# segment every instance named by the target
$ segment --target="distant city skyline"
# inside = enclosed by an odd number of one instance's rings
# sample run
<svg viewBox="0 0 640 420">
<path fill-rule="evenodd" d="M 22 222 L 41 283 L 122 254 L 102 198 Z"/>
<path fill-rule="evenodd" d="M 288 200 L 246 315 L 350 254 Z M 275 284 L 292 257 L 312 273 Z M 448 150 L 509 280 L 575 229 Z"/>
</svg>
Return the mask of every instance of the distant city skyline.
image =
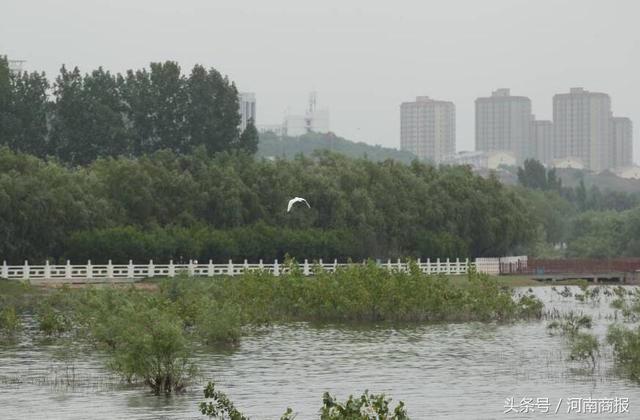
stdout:
<svg viewBox="0 0 640 420">
<path fill-rule="evenodd" d="M 115 73 L 147 66 L 152 61 L 176 60 L 187 71 L 196 63 L 215 68 L 235 82 L 240 91 L 255 92 L 259 105 L 259 121 L 279 123 L 289 106 L 293 109 L 306 102 L 307 92 L 313 88 L 322 94 L 323 105 L 331 110 L 331 131 L 348 139 L 400 148 L 400 122 L 398 104 L 421 93 L 456 103 L 458 150 L 474 150 L 474 100 L 503 85 L 532 100 L 532 113 L 540 120 L 552 120 L 552 96 L 576 85 L 598 92 L 607 92 L 615 101 L 615 114 L 629 117 L 634 123 L 635 161 L 640 163 L 640 109 L 636 95 L 640 90 L 640 34 L 636 29 L 640 4 L 632 0 L 620 0 L 613 3 L 596 0 L 550 2 L 501 0 L 486 2 L 459 0 L 444 2 L 408 0 L 401 8 L 386 2 L 329 0 L 309 4 L 292 0 L 274 0 L 270 2 L 186 0 L 178 3 L 165 0 L 90 2 L 71 0 L 60 3 L 37 0 L 1 3 L 0 53 L 26 61 L 26 70 L 44 70 L 54 80 L 62 63 L 88 72 L 101 66 Z"/>
<path fill-rule="evenodd" d="M 581 87 L 575 87 L 566 92 L 556 93 L 553 97 L 553 120 L 538 120 L 532 112 L 532 102 L 527 96 L 512 95 L 509 88 L 497 88 L 490 96 L 475 98 L 475 150 L 453 156 L 456 150 L 456 123 L 455 104 L 447 101 L 434 100 L 426 96 L 417 96 L 415 102 L 402 102 L 401 107 L 401 150 L 411 151 L 420 159 L 437 163 L 488 163 L 497 157 L 504 162 L 509 161 L 505 153 L 512 156 L 513 164 L 522 165 L 526 159 L 534 158 L 549 166 L 582 168 L 599 172 L 607 169 L 619 171 L 632 165 L 633 143 L 633 123 L 629 117 L 614 115 L 611 97 L 605 93 L 588 91 Z"/>
</svg>

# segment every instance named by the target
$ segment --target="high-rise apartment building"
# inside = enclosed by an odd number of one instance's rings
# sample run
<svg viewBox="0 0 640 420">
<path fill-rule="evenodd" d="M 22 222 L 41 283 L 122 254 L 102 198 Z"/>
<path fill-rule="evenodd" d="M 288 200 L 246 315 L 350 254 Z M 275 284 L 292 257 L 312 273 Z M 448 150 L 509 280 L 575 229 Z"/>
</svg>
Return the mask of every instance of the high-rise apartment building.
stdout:
<svg viewBox="0 0 640 420">
<path fill-rule="evenodd" d="M 534 120 L 531 124 L 530 140 L 532 149 L 532 157 L 546 165 L 552 164 L 554 157 L 554 142 L 553 125 L 551 121 L 545 120 Z"/>
<path fill-rule="evenodd" d="M 557 94 L 553 97 L 554 149 L 554 157 L 558 159 L 570 159 L 582 162 L 585 168 L 595 171 L 601 171 L 611 167 L 611 122 L 612 118 L 610 97 L 606 94 L 586 91 L 582 88 L 572 88 L 569 93 Z"/>
<path fill-rule="evenodd" d="M 255 126 L 256 122 L 256 104 L 255 93 L 245 92 L 240 92 L 239 95 L 239 103 L 241 120 L 240 125 L 240 132 L 244 131 L 249 121 L 252 120 Z"/>
<path fill-rule="evenodd" d="M 498 89 L 492 93 L 492 97 L 485 97 L 477 98 L 475 102 L 476 122 L 476 151 L 503 151 L 512 153 L 520 165 L 525 159 L 535 156 L 531 140 L 531 130 L 533 118 L 531 102 L 529 98 L 521 96 L 511 96 L 510 89 Z"/>
<path fill-rule="evenodd" d="M 625 117 L 613 117 L 610 122 L 611 123 L 610 148 L 611 152 L 610 154 L 611 160 L 610 167 L 615 168 L 621 168 L 633 165 L 632 164 L 633 150 L 632 123 L 630 119 Z"/>
<path fill-rule="evenodd" d="M 455 105 L 451 102 L 447 101 L 433 100 L 426 96 L 418 96 L 415 102 L 405 102 L 400 105 L 401 123 L 401 149 L 409 151 L 416 155 L 420 160 L 428 160 L 437 164 L 455 153 L 456 134 L 455 129 Z"/>
</svg>

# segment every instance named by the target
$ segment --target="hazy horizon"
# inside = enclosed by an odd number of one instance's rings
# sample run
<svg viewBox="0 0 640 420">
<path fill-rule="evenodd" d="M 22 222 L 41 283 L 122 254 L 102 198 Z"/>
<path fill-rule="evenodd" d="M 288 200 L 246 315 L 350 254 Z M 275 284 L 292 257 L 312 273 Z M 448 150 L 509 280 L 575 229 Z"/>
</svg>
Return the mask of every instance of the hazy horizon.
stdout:
<svg viewBox="0 0 640 420">
<path fill-rule="evenodd" d="M 190 0 L 178 4 L 167 0 L 127 2 L 121 0 L 86 2 L 72 0 L 61 3 L 47 1 L 8 2 L 0 7 L 4 21 L 0 31 L 0 54 L 27 61 L 26 71 L 44 71 L 53 80 L 62 64 L 79 67 L 84 73 L 100 66 L 115 73 L 148 66 L 151 61 L 176 60 L 186 73 L 196 63 L 215 68 L 235 82 L 240 91 L 256 92 L 258 124 L 280 123 L 287 109 L 300 114 L 306 107 L 308 91 L 318 91 L 318 106 L 330 109 L 331 131 L 348 139 L 399 148 L 399 103 L 424 95 L 456 103 L 457 150 L 474 150 L 474 100 L 504 86 L 515 95 L 530 96 L 537 119 L 551 119 L 553 95 L 577 86 L 611 95 L 613 116 L 627 116 L 634 122 L 634 162 L 640 162 L 640 108 L 632 93 L 640 94 L 640 33 L 635 27 L 640 5 L 630 0 L 612 2 L 567 0 L 550 2 L 517 0 L 425 2 L 407 1 L 393 7 L 389 3 L 357 0 L 346 5 L 335 0 L 312 4 L 289 0 L 243 2 Z"/>
</svg>

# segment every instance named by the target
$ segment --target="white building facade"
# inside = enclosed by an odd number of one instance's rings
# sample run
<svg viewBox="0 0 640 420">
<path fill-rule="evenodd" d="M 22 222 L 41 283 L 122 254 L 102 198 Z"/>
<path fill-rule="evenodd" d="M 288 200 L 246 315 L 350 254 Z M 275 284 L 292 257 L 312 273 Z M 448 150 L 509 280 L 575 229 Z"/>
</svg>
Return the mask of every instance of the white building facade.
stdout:
<svg viewBox="0 0 640 420">
<path fill-rule="evenodd" d="M 241 132 L 245 130 L 249 121 L 253 121 L 254 125 L 256 124 L 256 102 L 255 93 L 249 92 L 240 92 L 239 95 L 239 103 L 241 120 L 239 128 Z"/>
</svg>

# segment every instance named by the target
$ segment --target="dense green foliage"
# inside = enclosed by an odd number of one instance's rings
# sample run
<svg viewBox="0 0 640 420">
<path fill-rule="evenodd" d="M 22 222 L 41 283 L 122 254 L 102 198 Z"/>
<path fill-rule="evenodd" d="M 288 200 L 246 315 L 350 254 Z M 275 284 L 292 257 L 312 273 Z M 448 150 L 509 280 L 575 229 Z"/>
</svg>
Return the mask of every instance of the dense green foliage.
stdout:
<svg viewBox="0 0 640 420">
<path fill-rule="evenodd" d="M 234 84 L 216 70 L 195 65 L 189 75 L 184 75 L 176 62 L 151 63 L 149 69 L 130 70 L 123 74 L 113 74 L 100 68 L 82 76 L 78 68 L 69 71 L 63 66 L 54 83 L 50 83 L 42 73 L 9 73 L 7 59 L 0 56 L 0 144 L 38 157 L 53 156 L 70 165 L 84 165 L 100 157 L 137 156 L 163 149 L 186 153 L 201 145 L 210 153 L 233 149 L 244 149 L 253 153 L 257 148 L 257 133 L 252 123 L 244 133 L 239 133 L 238 93 Z M 46 91 L 53 88 L 53 101 L 48 99 Z"/>
<path fill-rule="evenodd" d="M 208 290 L 215 300 L 240 306 L 249 319 L 257 320 L 350 321 L 423 321 L 504 320 L 541 316 L 542 304 L 528 295 L 516 299 L 512 298 L 510 291 L 499 287 L 496 281 L 483 274 L 469 273 L 469 284 L 465 287 L 453 286 L 446 278 L 424 275 L 414 266 L 410 273 L 392 272 L 373 263 L 362 265 L 353 265 L 339 271 L 335 274 L 319 270 L 313 278 L 306 277 L 296 270 L 278 277 L 258 272 L 248 273 L 240 277 L 217 279 Z"/>
<path fill-rule="evenodd" d="M 520 184 L 527 188 L 546 190 L 560 190 L 562 185 L 561 179 L 558 178 L 554 169 L 547 171 L 543 165 L 538 161 L 534 159 L 526 159 L 522 168 L 518 168 L 518 179 Z"/>
<path fill-rule="evenodd" d="M 536 239 L 527 251 L 530 256 L 584 258 L 614 258 L 640 255 L 640 245 L 636 239 L 640 234 L 640 194 L 608 190 L 602 191 L 596 185 L 586 188 L 584 172 L 578 173 L 579 178 L 574 186 L 562 186 L 555 169 L 547 170 L 537 161 L 527 160 L 524 167 L 518 170 L 519 183 L 523 186 L 517 190 L 529 210 L 533 223 L 537 228 Z M 553 244 L 566 244 L 560 249 L 553 249 Z"/>
<path fill-rule="evenodd" d="M 494 179 L 483 179 L 464 167 L 438 169 L 416 162 L 408 166 L 391 161 L 377 162 L 350 159 L 328 152 L 311 158 L 299 157 L 291 161 L 258 161 L 244 153 L 220 153 L 211 159 L 202 148 L 186 156 L 163 151 L 139 158 L 101 159 L 86 167 L 72 169 L 0 148 L 0 255 L 12 263 L 42 261 L 46 258 L 103 261 L 110 258 L 117 262 L 152 258 L 161 261 L 195 258 L 220 261 L 229 258 L 282 258 L 285 252 L 297 258 L 432 257 L 468 257 L 502 255 L 523 249 L 534 234 L 524 202 Z M 301 194 L 311 203 L 311 209 L 301 207 L 286 213 L 287 200 Z"/>
<path fill-rule="evenodd" d="M 351 395 L 346 402 L 342 403 L 328 393 L 324 392 L 320 416 L 320 420 L 409 420 L 407 412 L 402 400 L 394 409 L 390 407 L 391 399 L 382 394 L 369 394 L 367 389 L 360 397 L 355 398 Z M 199 407 L 202 414 L 217 419 L 242 420 L 249 420 L 235 406 L 225 393 L 215 389 L 214 382 L 209 382 L 204 390 L 204 396 L 206 400 L 200 403 Z M 292 409 L 288 408 L 286 412 L 281 416 L 280 420 L 292 420 L 296 417 Z"/>
<path fill-rule="evenodd" d="M 300 154 L 310 156 L 319 151 L 328 150 L 353 158 L 364 158 L 373 161 L 383 161 L 389 159 L 408 164 L 418 158 L 412 153 L 391 148 L 382 147 L 378 145 L 374 146 L 363 142 L 353 142 L 331 133 L 324 134 L 320 133 L 311 133 L 296 137 L 278 136 L 272 132 L 260 133 L 260 140 L 257 154 L 261 157 L 273 157 L 291 159 Z"/>
</svg>

